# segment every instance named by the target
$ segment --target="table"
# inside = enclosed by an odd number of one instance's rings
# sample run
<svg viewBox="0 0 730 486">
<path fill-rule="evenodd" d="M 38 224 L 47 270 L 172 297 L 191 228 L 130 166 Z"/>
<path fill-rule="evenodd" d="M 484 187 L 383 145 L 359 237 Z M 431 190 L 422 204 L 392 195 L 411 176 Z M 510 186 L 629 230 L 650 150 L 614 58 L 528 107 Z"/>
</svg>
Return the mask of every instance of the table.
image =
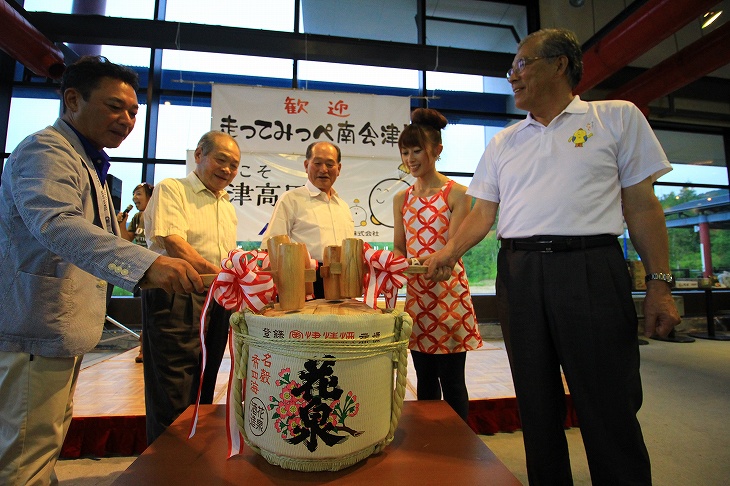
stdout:
<svg viewBox="0 0 730 486">
<path fill-rule="evenodd" d="M 403 411 L 393 442 L 377 455 L 373 455 L 350 467 L 336 472 L 302 472 L 287 470 L 271 465 L 246 445 L 242 455 L 226 459 L 227 441 L 225 430 L 225 405 L 202 405 L 196 434 L 191 440 L 187 439 L 193 406 L 189 408 L 115 480 L 114 485 L 166 484 L 180 486 L 191 484 L 213 485 L 218 484 L 284 485 L 321 484 L 373 485 L 390 484 L 397 485 L 460 484 L 521 485 L 519 481 L 481 440 L 444 401 L 405 401 Z"/>
<path fill-rule="evenodd" d="M 703 288 L 705 293 L 706 305 L 707 331 L 706 333 L 689 333 L 689 335 L 697 338 L 723 341 L 730 340 L 730 336 L 723 334 L 716 334 L 714 323 L 714 312 L 712 298 L 712 288 Z"/>
</svg>

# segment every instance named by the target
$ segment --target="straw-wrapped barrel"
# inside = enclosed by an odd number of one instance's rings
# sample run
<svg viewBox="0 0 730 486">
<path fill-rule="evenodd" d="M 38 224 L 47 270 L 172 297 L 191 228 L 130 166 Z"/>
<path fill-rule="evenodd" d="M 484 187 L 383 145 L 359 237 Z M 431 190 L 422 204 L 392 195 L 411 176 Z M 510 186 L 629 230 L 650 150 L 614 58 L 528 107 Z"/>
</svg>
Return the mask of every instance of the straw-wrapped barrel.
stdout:
<svg viewBox="0 0 730 486">
<path fill-rule="evenodd" d="M 296 311 L 284 311 L 271 308 L 258 315 L 251 312 L 235 313 L 231 319 L 234 335 L 235 372 L 234 397 L 237 421 L 246 443 L 271 463 L 289 469 L 304 471 L 340 470 L 382 450 L 392 440 L 400 415 L 406 382 L 407 346 L 413 321 L 406 313 L 373 309 L 356 300 L 332 301 L 315 300 Z"/>
</svg>

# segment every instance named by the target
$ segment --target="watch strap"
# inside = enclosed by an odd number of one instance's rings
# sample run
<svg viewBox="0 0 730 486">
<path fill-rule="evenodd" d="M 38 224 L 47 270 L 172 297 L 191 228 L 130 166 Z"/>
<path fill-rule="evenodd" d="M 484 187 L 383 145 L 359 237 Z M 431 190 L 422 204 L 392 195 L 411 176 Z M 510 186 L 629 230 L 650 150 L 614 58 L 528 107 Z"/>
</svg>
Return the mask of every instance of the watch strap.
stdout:
<svg viewBox="0 0 730 486">
<path fill-rule="evenodd" d="M 674 283 L 674 276 L 670 273 L 657 272 L 655 273 L 650 273 L 645 276 L 645 283 L 654 280 L 660 280 L 665 282 L 672 287 Z"/>
</svg>

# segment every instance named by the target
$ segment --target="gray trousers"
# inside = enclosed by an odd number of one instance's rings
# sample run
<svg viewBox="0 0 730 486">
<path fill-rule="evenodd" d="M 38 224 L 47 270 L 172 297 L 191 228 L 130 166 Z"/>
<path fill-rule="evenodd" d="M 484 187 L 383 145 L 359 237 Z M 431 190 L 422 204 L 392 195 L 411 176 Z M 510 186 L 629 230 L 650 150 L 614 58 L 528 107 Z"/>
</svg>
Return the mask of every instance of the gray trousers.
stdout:
<svg viewBox="0 0 730 486">
<path fill-rule="evenodd" d="M 0 352 L 0 485 L 50 485 L 59 484 L 54 469 L 71 422 L 73 411 L 73 398 L 83 356 L 63 358 L 49 358 L 21 352 Z"/>
</svg>

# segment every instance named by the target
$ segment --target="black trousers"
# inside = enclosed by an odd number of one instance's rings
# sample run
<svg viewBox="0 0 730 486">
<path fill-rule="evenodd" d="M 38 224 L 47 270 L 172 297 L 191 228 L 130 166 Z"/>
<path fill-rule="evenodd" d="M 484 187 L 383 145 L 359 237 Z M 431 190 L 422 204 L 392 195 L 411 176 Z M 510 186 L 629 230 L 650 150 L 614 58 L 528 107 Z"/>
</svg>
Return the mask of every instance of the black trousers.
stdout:
<svg viewBox="0 0 730 486">
<path fill-rule="evenodd" d="M 429 354 L 411 350 L 411 356 L 417 376 L 417 400 L 440 400 L 443 392 L 443 398 L 466 423 L 468 415 L 468 393 L 465 380 L 465 370 L 466 352 L 462 352 L 446 354 Z"/>
<path fill-rule="evenodd" d="M 560 371 L 562 367 L 576 411 L 594 485 L 651 485 L 650 462 L 636 414 L 642 403 L 636 314 L 631 295 L 630 279 L 620 247 L 617 243 L 611 246 L 555 253 L 501 249 L 498 256 L 497 293 L 500 319 L 510 361 L 522 423 L 529 481 L 531 485 L 572 485 L 569 455 L 564 430 L 566 407 Z"/>
<path fill-rule="evenodd" d="M 201 348 L 199 333 L 201 315 L 206 295 L 178 293 L 171 295 L 160 289 L 143 290 L 145 306 L 143 310 L 145 326 L 142 336 L 146 413 L 146 428 L 148 444 L 153 442 L 188 406 L 195 403 L 200 384 Z M 207 316 L 205 337 L 207 356 L 201 392 L 201 404 L 212 404 L 217 375 L 227 344 L 230 313 L 212 300 Z"/>
</svg>

